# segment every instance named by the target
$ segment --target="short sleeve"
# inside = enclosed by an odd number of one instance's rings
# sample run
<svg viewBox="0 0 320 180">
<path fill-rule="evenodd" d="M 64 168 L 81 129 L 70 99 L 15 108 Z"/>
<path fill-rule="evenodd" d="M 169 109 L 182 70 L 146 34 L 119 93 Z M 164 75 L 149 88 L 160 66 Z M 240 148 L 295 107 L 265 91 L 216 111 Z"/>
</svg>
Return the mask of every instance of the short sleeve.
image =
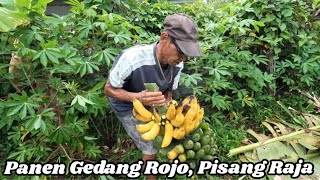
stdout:
<svg viewBox="0 0 320 180">
<path fill-rule="evenodd" d="M 130 62 L 126 53 L 123 53 L 118 59 L 116 62 L 115 66 L 113 67 L 109 73 L 109 77 L 108 78 L 111 86 L 115 88 L 122 88 L 125 82 L 125 80 L 132 72 L 132 68 L 131 63 L 127 63 Z"/>
</svg>

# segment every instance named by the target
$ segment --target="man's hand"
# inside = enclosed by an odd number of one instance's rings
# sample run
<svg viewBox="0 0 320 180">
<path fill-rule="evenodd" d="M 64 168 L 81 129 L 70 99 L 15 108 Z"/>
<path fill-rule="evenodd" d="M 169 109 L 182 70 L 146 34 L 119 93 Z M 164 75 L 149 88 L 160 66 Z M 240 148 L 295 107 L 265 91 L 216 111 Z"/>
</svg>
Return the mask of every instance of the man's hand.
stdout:
<svg viewBox="0 0 320 180">
<path fill-rule="evenodd" d="M 162 106 L 164 105 L 166 100 L 164 95 L 160 91 L 156 92 L 152 92 L 142 91 L 143 92 L 139 92 L 141 93 L 141 97 L 140 99 L 142 103 L 143 104 L 147 106 L 154 106 L 159 107 L 157 106 Z"/>
</svg>

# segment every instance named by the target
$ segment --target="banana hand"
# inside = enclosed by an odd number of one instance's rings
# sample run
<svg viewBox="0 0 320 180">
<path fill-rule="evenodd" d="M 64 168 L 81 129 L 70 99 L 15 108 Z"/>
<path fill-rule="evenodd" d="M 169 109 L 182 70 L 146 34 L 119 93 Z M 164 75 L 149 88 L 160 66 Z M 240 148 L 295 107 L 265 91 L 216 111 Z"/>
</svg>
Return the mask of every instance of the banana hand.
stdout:
<svg viewBox="0 0 320 180">
<path fill-rule="evenodd" d="M 136 125 L 136 130 L 141 133 L 144 133 L 150 131 L 155 123 L 156 123 L 155 121 L 151 121 L 145 124 L 140 124 Z"/>
<path fill-rule="evenodd" d="M 152 115 L 153 116 L 151 112 L 147 110 L 144 106 L 138 99 L 134 98 L 133 99 L 133 105 L 136 112 L 147 119 L 152 119 Z"/>
<path fill-rule="evenodd" d="M 156 123 L 151 127 L 153 128 L 149 131 L 141 135 L 141 137 L 142 139 L 147 141 L 152 140 L 159 134 L 160 130 L 160 125 L 157 123 Z"/>
</svg>

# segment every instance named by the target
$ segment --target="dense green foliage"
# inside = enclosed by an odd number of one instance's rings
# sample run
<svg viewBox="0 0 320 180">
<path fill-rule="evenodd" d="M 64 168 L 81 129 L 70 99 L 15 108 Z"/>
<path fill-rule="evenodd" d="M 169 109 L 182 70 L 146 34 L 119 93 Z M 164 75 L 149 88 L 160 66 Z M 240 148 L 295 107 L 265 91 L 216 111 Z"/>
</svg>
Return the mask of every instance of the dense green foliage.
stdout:
<svg viewBox="0 0 320 180">
<path fill-rule="evenodd" d="M 303 99 L 298 90 L 312 91 L 319 95 L 320 62 L 319 18 L 313 15 L 319 7 L 319 1 L 287 0 L 275 1 L 261 0 L 250 0 L 234 3 L 218 10 L 201 2 L 182 5 L 175 5 L 162 1 L 155 3 L 128 1 L 115 1 L 109 4 L 107 0 L 80 2 L 76 0 L 67 1 L 72 5 L 71 12 L 65 16 L 34 16 L 30 25 L 17 28 L 16 30 L 0 34 L 1 41 L 0 52 L 1 56 L 0 65 L 0 138 L 0 145 L 9 159 L 16 159 L 20 161 L 35 161 L 39 162 L 54 161 L 67 162 L 73 159 L 93 159 L 99 157 L 102 145 L 112 146 L 116 139 L 124 134 L 121 127 L 110 110 L 105 95 L 102 90 L 109 70 L 116 55 L 123 49 L 138 43 L 151 43 L 157 41 L 162 28 L 163 20 L 166 16 L 175 12 L 183 12 L 193 17 L 197 22 L 200 29 L 200 38 L 204 57 L 197 59 L 190 59 L 181 78 L 180 85 L 192 87 L 193 93 L 197 95 L 205 106 L 207 119 L 216 133 L 221 158 L 222 160 L 229 149 L 239 146 L 245 135 L 242 128 L 255 127 L 267 116 L 272 117 L 276 115 L 281 118 L 286 119 L 277 108 L 275 101 L 279 100 L 300 109 L 306 109 Z M 21 63 L 15 73 L 8 73 L 9 63 L 13 56 L 12 51 Z"/>
</svg>

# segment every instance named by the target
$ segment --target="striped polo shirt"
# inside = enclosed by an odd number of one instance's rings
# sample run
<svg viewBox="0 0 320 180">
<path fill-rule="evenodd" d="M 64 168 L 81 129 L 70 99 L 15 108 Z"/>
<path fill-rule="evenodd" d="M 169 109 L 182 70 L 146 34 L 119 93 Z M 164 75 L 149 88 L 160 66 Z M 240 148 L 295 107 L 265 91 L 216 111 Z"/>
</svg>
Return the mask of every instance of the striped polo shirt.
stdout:
<svg viewBox="0 0 320 180">
<path fill-rule="evenodd" d="M 158 85 L 161 92 L 164 92 L 168 90 L 174 90 L 178 87 L 178 83 L 181 72 L 183 68 L 183 62 L 182 62 L 175 66 L 168 66 L 162 69 L 156 55 L 156 43 L 148 45 L 136 45 L 121 52 L 121 54 L 116 58 L 110 71 L 108 79 L 112 87 L 117 88 L 121 88 L 127 91 L 132 92 L 140 92 L 146 89 L 145 88 L 144 83 L 155 83 Z M 132 102 L 122 101 L 116 99 L 108 96 L 109 103 L 115 114 L 122 117 L 131 114 L 133 107 Z"/>
</svg>

